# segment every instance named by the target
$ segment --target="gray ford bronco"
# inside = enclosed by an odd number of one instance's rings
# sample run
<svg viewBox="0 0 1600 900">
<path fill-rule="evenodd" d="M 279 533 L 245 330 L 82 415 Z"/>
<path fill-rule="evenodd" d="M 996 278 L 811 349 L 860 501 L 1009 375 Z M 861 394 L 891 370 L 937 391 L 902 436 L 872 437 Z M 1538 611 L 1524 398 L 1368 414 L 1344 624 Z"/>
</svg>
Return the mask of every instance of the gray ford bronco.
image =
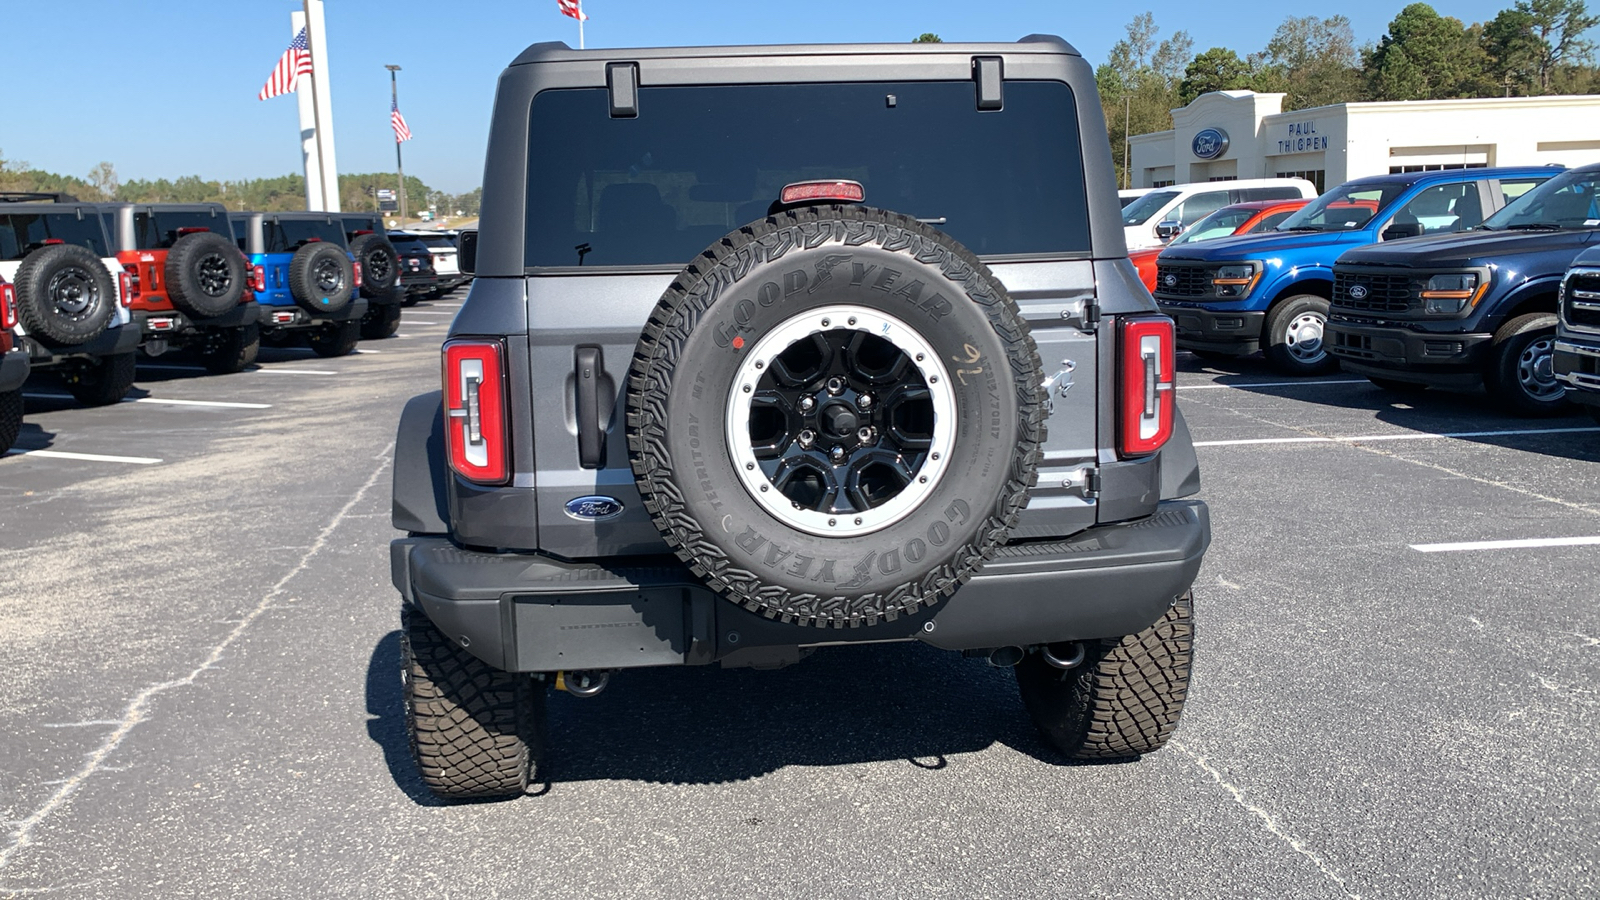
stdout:
<svg viewBox="0 0 1600 900">
<path fill-rule="evenodd" d="M 443 390 L 414 397 L 401 414 L 394 472 L 392 576 L 402 596 L 404 696 L 412 748 L 427 787 L 443 798 L 515 796 L 542 779 L 547 691 L 594 696 L 621 670 L 672 665 L 783 667 L 825 646 L 913 640 L 1015 669 L 1025 705 L 1050 744 L 1069 758 L 1128 758 L 1159 749 L 1173 732 L 1188 688 L 1193 630 L 1190 592 L 1210 536 L 1194 451 L 1174 396 L 1174 326 L 1157 309 L 1127 260 L 1107 140 L 1091 67 L 1061 38 L 1034 35 L 1013 44 L 794 46 L 574 51 L 556 42 L 531 46 L 502 73 L 491 127 L 480 232 L 462 234 L 462 268 L 477 277 L 443 348 Z"/>
</svg>

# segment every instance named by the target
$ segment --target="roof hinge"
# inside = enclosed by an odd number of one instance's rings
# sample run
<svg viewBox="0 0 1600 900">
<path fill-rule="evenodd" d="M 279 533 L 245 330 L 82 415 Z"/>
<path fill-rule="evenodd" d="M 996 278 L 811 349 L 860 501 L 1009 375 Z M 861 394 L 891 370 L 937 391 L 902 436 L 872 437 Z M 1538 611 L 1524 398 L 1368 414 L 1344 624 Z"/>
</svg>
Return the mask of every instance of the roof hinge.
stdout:
<svg viewBox="0 0 1600 900">
<path fill-rule="evenodd" d="M 638 93 L 639 79 L 637 63 L 628 62 L 624 63 L 608 63 L 606 67 L 607 83 L 610 99 L 610 116 L 614 118 L 630 118 L 638 116 Z"/>
<path fill-rule="evenodd" d="M 972 57 L 972 70 L 977 89 L 977 109 L 981 111 L 995 111 L 1003 109 L 1003 65 L 1001 57 Z"/>
</svg>

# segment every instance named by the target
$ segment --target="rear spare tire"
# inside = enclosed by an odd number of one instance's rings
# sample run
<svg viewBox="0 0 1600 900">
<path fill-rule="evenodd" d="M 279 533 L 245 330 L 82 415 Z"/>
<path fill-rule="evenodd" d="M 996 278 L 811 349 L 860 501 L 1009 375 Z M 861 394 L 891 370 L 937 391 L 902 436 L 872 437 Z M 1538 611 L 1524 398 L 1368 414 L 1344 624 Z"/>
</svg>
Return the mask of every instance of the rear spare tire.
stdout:
<svg viewBox="0 0 1600 900">
<path fill-rule="evenodd" d="M 242 299 L 246 281 L 245 261 L 232 241 L 215 232 L 199 232 L 181 236 L 167 254 L 164 271 L 168 296 L 176 309 L 196 319 L 212 318 L 230 312 Z"/>
<path fill-rule="evenodd" d="M 341 310 L 348 305 L 353 295 L 354 274 L 352 262 L 343 248 L 331 243 L 315 241 L 301 246 L 291 257 L 288 268 L 288 278 L 291 296 L 300 307 L 314 314 L 325 314 Z"/>
<path fill-rule="evenodd" d="M 389 291 L 396 285 L 399 276 L 398 255 L 392 244 L 383 234 L 372 233 L 357 236 L 351 243 L 351 252 L 362 267 L 363 276 L 361 294 L 371 299 L 385 299 Z"/>
<path fill-rule="evenodd" d="M 949 236 L 902 215 L 862 207 L 819 206 L 780 214 L 730 233 L 686 266 L 657 304 L 636 349 L 626 392 L 629 457 L 646 507 L 667 542 L 707 585 L 745 608 L 785 622 L 836 628 L 871 625 L 934 606 L 976 572 L 1006 538 L 1035 479 L 1043 426 L 1040 361 L 1027 327 L 1003 286 L 975 256 Z"/>
<path fill-rule="evenodd" d="M 85 343 L 104 333 L 111 321 L 118 298 L 116 288 L 103 262 L 88 249 L 79 245 L 57 244 L 43 247 L 27 255 L 17 269 L 15 286 L 19 317 L 28 333 L 59 346 Z"/>
</svg>

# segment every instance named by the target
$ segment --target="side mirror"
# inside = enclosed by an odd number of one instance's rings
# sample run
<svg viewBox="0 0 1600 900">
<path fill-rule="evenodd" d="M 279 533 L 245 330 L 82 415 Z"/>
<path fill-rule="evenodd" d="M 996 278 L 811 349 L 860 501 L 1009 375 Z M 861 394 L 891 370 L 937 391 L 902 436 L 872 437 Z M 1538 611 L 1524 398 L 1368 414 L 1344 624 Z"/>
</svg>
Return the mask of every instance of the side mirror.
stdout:
<svg viewBox="0 0 1600 900">
<path fill-rule="evenodd" d="M 478 231 L 475 229 L 461 231 L 457 238 L 458 260 L 458 266 L 461 273 L 470 276 L 475 274 Z"/>
<path fill-rule="evenodd" d="M 1156 230 L 1156 234 L 1159 239 L 1163 241 L 1169 241 L 1183 232 L 1183 226 L 1179 221 L 1173 220 L 1168 220 L 1157 223 Z"/>
<path fill-rule="evenodd" d="M 1382 232 L 1381 237 L 1384 241 L 1420 236 L 1423 232 L 1423 226 L 1417 222 L 1410 224 L 1392 224 Z"/>
</svg>

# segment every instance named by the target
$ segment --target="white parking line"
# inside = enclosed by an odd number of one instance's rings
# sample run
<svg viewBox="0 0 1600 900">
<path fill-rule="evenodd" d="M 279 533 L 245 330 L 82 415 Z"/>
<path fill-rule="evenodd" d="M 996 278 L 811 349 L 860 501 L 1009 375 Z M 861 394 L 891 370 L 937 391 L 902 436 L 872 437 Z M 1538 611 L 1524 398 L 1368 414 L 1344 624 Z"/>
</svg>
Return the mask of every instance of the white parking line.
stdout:
<svg viewBox="0 0 1600 900">
<path fill-rule="evenodd" d="M 1490 550 L 1589 545 L 1600 544 L 1600 536 L 1535 539 L 1521 539 L 1425 544 L 1414 544 L 1408 545 L 1411 549 L 1426 553 L 1479 550 Z"/>
<path fill-rule="evenodd" d="M 181 371 L 204 372 L 210 371 L 201 366 L 149 363 L 142 361 L 138 361 L 137 367 L 143 369 L 147 369 L 167 371 Z"/>
<path fill-rule="evenodd" d="M 1383 434 L 1335 437 L 1297 437 L 1201 441 L 1193 442 L 1196 447 L 1235 446 L 1278 444 L 1368 443 L 1390 441 L 1448 439 L 1546 434 L 1581 433 L 1600 432 L 1600 426 L 1584 427 L 1505 430 L 1444 433 L 1415 432 L 1398 434 Z"/>
<path fill-rule="evenodd" d="M 52 458 L 104 462 L 113 462 L 144 465 L 160 464 L 163 460 L 158 458 L 133 457 L 78 453 L 61 451 L 16 449 L 9 449 L 5 455 L 29 455 L 44 458 Z"/>
<path fill-rule="evenodd" d="M 237 374 L 267 373 L 286 374 L 322 375 L 332 375 L 340 373 L 332 370 L 310 370 L 261 367 L 256 369 L 246 370 Z M 140 362 L 138 366 L 143 369 L 170 371 L 209 372 L 205 367 L 169 364 L 156 364 Z"/>
<path fill-rule="evenodd" d="M 1368 379 L 1341 379 L 1339 380 L 1310 380 L 1245 383 L 1210 383 L 1194 385 L 1185 384 L 1180 382 L 1178 389 L 1182 391 L 1229 388 L 1262 388 L 1337 385 L 1370 384 Z"/>
<path fill-rule="evenodd" d="M 303 369 L 269 368 L 264 367 L 253 371 L 257 373 L 287 374 L 300 375 L 335 375 L 339 374 L 336 370 L 307 370 Z"/>
<path fill-rule="evenodd" d="M 357 348 L 352 352 L 358 354 L 374 354 L 383 352 L 375 349 Z"/>
<path fill-rule="evenodd" d="M 270 404 L 239 402 L 191 400 L 148 397 L 140 398 L 125 398 L 118 402 L 127 403 L 148 403 L 164 405 L 249 409 L 266 409 L 271 408 Z M 23 393 L 26 399 L 73 400 L 73 396 L 66 394 Z"/>
</svg>

